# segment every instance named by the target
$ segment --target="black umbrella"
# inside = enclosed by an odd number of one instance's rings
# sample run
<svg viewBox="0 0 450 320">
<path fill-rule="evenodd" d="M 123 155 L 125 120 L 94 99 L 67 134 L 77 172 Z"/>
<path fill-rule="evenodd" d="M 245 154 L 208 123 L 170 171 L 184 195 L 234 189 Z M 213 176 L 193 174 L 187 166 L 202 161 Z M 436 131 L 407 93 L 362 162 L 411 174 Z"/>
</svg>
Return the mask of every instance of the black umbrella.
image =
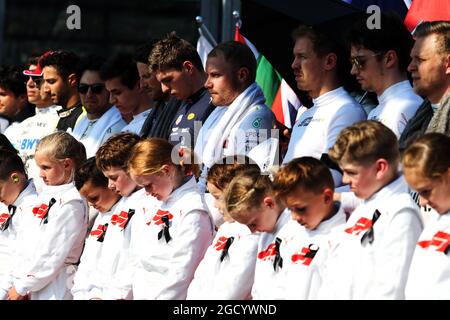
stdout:
<svg viewBox="0 0 450 320">
<path fill-rule="evenodd" d="M 314 26 L 339 43 L 344 44 L 344 36 L 347 30 L 362 13 L 359 9 L 339 0 L 243 0 L 241 6 L 242 27 L 241 31 L 272 64 L 289 84 L 302 97 L 301 93 L 297 90 L 295 81 L 291 67 L 293 42 L 291 36 L 292 30 L 302 23 Z"/>
</svg>

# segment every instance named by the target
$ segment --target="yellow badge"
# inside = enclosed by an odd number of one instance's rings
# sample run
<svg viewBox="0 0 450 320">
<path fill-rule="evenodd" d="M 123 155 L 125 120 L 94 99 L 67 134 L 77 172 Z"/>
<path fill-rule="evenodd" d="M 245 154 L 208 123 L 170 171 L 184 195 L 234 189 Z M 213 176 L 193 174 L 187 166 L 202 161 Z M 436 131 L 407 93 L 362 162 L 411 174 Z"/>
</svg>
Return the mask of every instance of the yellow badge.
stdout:
<svg viewBox="0 0 450 320">
<path fill-rule="evenodd" d="M 195 113 L 190 113 L 189 115 L 188 113 L 187 119 L 190 120 L 194 119 L 195 117 Z"/>
</svg>

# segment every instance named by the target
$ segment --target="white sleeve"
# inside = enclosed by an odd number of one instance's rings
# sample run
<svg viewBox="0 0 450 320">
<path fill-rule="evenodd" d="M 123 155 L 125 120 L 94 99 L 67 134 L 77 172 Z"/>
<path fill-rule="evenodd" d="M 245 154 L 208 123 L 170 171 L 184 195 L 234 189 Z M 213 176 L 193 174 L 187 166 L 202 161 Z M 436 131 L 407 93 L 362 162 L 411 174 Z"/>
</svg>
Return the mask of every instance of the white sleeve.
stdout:
<svg viewBox="0 0 450 320">
<path fill-rule="evenodd" d="M 203 257 L 208 247 L 211 243 L 213 237 L 212 224 L 208 215 L 205 211 L 193 210 L 185 215 L 180 223 L 173 249 L 174 255 L 169 258 L 171 267 L 166 277 L 166 281 L 159 289 L 155 289 L 155 295 L 156 299 L 168 300 L 171 299 L 186 299 L 187 291 L 189 285 L 193 278 L 195 270 Z"/>
<path fill-rule="evenodd" d="M 364 115 L 364 111 L 361 109 L 359 113 L 356 107 L 349 108 L 343 107 L 335 113 L 334 117 L 330 120 L 328 129 L 327 133 L 325 150 L 321 152 L 328 154 L 329 150 L 335 143 L 340 132 L 345 128 L 351 125 L 356 122 L 367 119 Z"/>
<path fill-rule="evenodd" d="M 408 273 L 416 243 L 422 231 L 422 224 L 418 216 L 412 209 L 404 208 L 394 216 L 385 232 L 375 253 L 374 261 L 376 265 L 373 268 L 374 272 L 373 279 L 369 290 L 366 294 L 365 298 L 370 299 L 405 299 L 405 288 Z"/>
<path fill-rule="evenodd" d="M 233 257 L 230 257 L 230 262 L 225 273 L 226 277 L 223 277 L 223 281 L 216 282 L 221 285 L 215 288 L 215 292 L 211 292 L 211 299 L 226 300 L 241 300 L 250 297 L 252 288 L 254 281 L 255 267 L 256 263 L 259 238 L 256 234 L 250 234 L 237 241 L 236 245 L 239 245 L 239 250 L 232 251 Z"/>
<path fill-rule="evenodd" d="M 357 198 L 354 192 L 348 192 L 342 192 L 341 195 L 341 205 L 344 211 L 347 212 L 352 212 L 356 207 L 364 202 L 362 199 Z"/>
<path fill-rule="evenodd" d="M 34 254 L 33 260 L 24 273 L 19 278 L 14 281 L 15 288 L 19 294 L 24 295 L 29 291 L 37 291 L 43 288 L 53 280 L 64 265 L 64 261 L 75 244 L 76 240 L 79 239 L 80 233 L 85 233 L 87 228 L 86 221 L 86 217 L 87 213 L 84 204 L 79 200 L 73 200 L 62 205 L 58 212 L 50 217 L 37 251 Z"/>
<path fill-rule="evenodd" d="M 92 282 L 91 277 L 95 275 L 97 264 L 97 255 L 98 253 L 95 247 L 99 245 L 98 243 L 95 243 L 96 239 L 89 239 L 89 235 L 85 242 L 84 250 L 80 259 L 80 263 L 74 277 L 73 282 L 73 286 L 71 290 L 75 300 L 85 300 L 85 295 L 93 286 Z M 101 220 L 101 213 L 96 218 L 94 225 L 95 226 L 99 225 Z"/>
</svg>

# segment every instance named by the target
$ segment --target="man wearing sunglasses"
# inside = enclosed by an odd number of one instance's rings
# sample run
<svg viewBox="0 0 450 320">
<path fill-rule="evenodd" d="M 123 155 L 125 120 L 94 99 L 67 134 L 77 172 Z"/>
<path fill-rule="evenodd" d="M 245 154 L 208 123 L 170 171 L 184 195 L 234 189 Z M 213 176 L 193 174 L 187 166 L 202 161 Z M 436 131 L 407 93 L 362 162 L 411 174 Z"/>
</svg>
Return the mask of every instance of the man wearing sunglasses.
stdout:
<svg viewBox="0 0 450 320">
<path fill-rule="evenodd" d="M 89 55 L 81 59 L 80 64 L 80 69 L 81 75 L 78 90 L 83 105 L 87 113 L 81 115 L 79 121 L 77 122 L 73 131 L 73 136 L 83 143 L 86 149 L 87 158 L 94 156 L 99 147 L 111 136 L 121 131 L 126 124 L 117 108 L 111 105 L 109 101 L 110 93 L 106 90 L 104 82 L 100 77 L 100 70 L 105 61 L 102 57 L 95 55 Z"/>
<path fill-rule="evenodd" d="M 366 114 L 362 107 L 355 101 L 343 87 L 344 68 L 346 56 L 342 48 L 323 33 L 309 26 L 302 25 L 293 31 L 292 37 L 295 42 L 293 50 L 294 59 L 292 65 L 298 89 L 306 92 L 313 99 L 313 106 L 301 114 L 293 128 L 287 152 L 282 163 L 286 163 L 293 159 L 304 156 L 311 156 L 324 161 L 330 167 L 336 186 L 341 186 L 342 178 L 339 167 L 328 158 L 328 150 L 333 146 L 340 131 L 358 121 L 365 120 Z"/>
<path fill-rule="evenodd" d="M 100 71 L 100 77 L 105 82 L 105 86 L 110 94 L 110 102 L 116 106 L 120 113 L 124 116 L 132 115 L 132 120 L 126 126 L 122 128 L 122 131 L 128 131 L 139 134 L 146 119 L 151 111 L 152 101 L 145 90 L 140 86 L 139 75 L 134 61 L 131 54 L 118 53 L 108 59 L 102 67 Z"/>
<path fill-rule="evenodd" d="M 414 92 L 407 78 L 407 67 L 410 60 L 409 54 L 413 44 L 412 36 L 399 18 L 393 14 L 381 14 L 381 29 L 368 29 L 365 17 L 356 22 L 349 33 L 348 40 L 351 47 L 351 55 L 350 60 L 352 65 L 351 73 L 360 84 L 362 89 L 376 94 L 379 104 L 368 115 L 368 119 L 380 121 L 394 132 L 398 139 L 405 127 L 408 120 L 415 114 L 423 99 Z"/>
<path fill-rule="evenodd" d="M 57 129 L 71 133 L 79 117 L 83 111 L 78 92 L 78 84 L 79 78 L 78 69 L 79 58 L 75 53 L 61 50 L 59 51 L 50 51 L 46 53 L 40 58 L 39 63 L 43 69 L 44 87 L 44 91 L 51 96 L 53 103 L 62 107 L 58 112 L 60 119 L 57 125 Z"/>
</svg>

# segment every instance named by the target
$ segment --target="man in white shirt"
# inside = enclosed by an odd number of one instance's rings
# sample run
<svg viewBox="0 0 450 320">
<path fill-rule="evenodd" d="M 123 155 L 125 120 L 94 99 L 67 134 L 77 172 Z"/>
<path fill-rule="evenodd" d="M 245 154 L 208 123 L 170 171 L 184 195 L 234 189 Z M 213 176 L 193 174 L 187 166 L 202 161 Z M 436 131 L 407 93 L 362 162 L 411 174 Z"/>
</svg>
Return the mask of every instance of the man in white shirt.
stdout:
<svg viewBox="0 0 450 320">
<path fill-rule="evenodd" d="M 102 57 L 95 55 L 89 55 L 81 60 L 80 67 L 81 75 L 78 90 L 80 94 L 81 101 L 87 112 L 80 117 L 74 129 L 73 136 L 85 145 L 88 158 L 94 156 L 99 147 L 111 136 L 119 132 L 126 124 L 116 107 L 109 104 L 109 92 L 106 90 L 104 82 L 100 77 L 100 69 L 104 62 Z"/>
<path fill-rule="evenodd" d="M 110 94 L 110 103 L 114 104 L 122 115 L 127 115 L 132 114 L 133 118 L 129 124 L 122 128 L 122 131 L 128 131 L 139 134 L 147 116 L 151 111 L 151 99 L 140 85 L 140 79 L 136 65 L 131 54 L 119 53 L 107 59 L 105 64 L 101 67 L 100 74 L 101 79 L 105 82 L 105 86 Z"/>
<path fill-rule="evenodd" d="M 339 76 L 342 72 L 341 67 L 344 60 L 342 49 L 325 35 L 311 27 L 301 25 L 292 33 L 295 44 L 293 50 L 294 60 L 292 64 L 298 88 L 306 92 L 313 100 L 313 106 L 301 114 L 293 128 L 287 152 L 282 163 L 286 163 L 295 158 L 309 156 L 324 160 L 331 169 L 336 186 L 340 186 L 342 176 L 339 172 L 339 168 L 329 160 L 327 153 L 329 148 L 333 145 L 340 131 L 355 122 L 366 119 L 366 115 L 362 107 L 344 90 Z"/>
<path fill-rule="evenodd" d="M 406 70 L 410 60 L 409 53 L 414 42 L 411 35 L 402 22 L 396 15 L 381 14 L 381 29 L 369 29 L 366 23 L 366 19 L 362 18 L 354 25 L 349 34 L 349 41 L 351 45 L 351 59 L 352 65 L 351 74 L 355 76 L 363 90 L 377 93 L 379 105 L 368 114 L 368 119 L 380 121 L 393 131 L 399 139 L 409 119 L 415 114 L 423 99 L 414 92 L 408 80 Z"/>
</svg>

